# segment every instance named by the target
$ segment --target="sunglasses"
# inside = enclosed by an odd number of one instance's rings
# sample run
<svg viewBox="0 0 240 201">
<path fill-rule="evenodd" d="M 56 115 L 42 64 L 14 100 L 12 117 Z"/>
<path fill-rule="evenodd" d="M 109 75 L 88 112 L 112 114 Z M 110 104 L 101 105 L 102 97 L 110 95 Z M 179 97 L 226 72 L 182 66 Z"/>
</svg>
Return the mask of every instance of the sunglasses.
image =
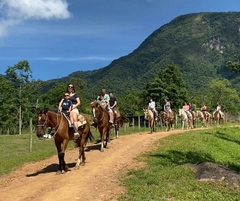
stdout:
<svg viewBox="0 0 240 201">
<path fill-rule="evenodd" d="M 67 87 L 72 88 L 73 88 L 73 85 L 70 85 Z"/>
</svg>

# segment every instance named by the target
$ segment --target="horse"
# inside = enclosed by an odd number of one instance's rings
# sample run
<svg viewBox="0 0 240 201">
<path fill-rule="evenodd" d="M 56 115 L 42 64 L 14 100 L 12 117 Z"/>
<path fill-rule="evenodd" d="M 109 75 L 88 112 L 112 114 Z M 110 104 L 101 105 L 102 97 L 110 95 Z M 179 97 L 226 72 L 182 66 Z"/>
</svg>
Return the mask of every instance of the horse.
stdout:
<svg viewBox="0 0 240 201">
<path fill-rule="evenodd" d="M 217 111 L 213 112 L 213 118 L 217 126 L 220 126 L 221 123 L 223 125 L 225 122 L 225 116 L 223 113 L 222 117 L 219 112 L 220 111 Z"/>
<path fill-rule="evenodd" d="M 189 112 L 192 114 L 192 122 L 193 128 L 196 128 L 196 112 L 194 111 Z"/>
<path fill-rule="evenodd" d="M 152 110 L 147 109 L 143 109 L 144 113 L 144 118 L 146 121 L 147 119 L 150 125 L 150 133 L 156 132 L 156 128 L 157 122 L 156 118 L 154 118 L 154 114 L 153 114 Z"/>
<path fill-rule="evenodd" d="M 196 114 L 196 118 L 197 118 L 201 121 L 202 127 L 208 127 L 209 125 L 209 123 L 210 125 L 212 121 L 211 121 L 212 119 L 212 115 L 210 113 L 206 111 L 206 117 L 205 119 L 204 115 L 202 111 L 197 111 Z"/>
<path fill-rule="evenodd" d="M 163 123 L 166 127 L 166 131 L 173 130 L 174 128 L 175 120 L 175 116 L 174 112 L 168 112 L 170 113 L 162 112 L 161 115 L 162 121 Z"/>
<path fill-rule="evenodd" d="M 119 110 L 115 110 L 116 112 L 116 114 L 114 116 L 114 129 L 115 137 L 118 138 L 119 136 L 119 128 L 123 126 L 123 123 L 128 123 L 129 121 L 129 119 L 121 115 Z"/>
<path fill-rule="evenodd" d="M 65 153 L 69 140 L 73 140 L 74 134 L 74 129 L 69 127 L 69 123 L 67 119 L 64 117 L 63 113 L 57 113 L 48 109 L 44 109 L 38 113 L 37 123 L 36 134 L 38 138 L 42 138 L 45 133 L 45 129 L 49 127 L 51 127 L 51 135 L 54 139 L 55 145 L 57 149 L 58 158 L 59 160 L 59 164 L 57 172 L 57 174 L 61 174 L 63 170 L 64 171 L 67 172 L 69 168 L 65 162 L 64 155 L 65 157 Z M 83 115 L 81 115 L 85 117 L 86 123 L 83 125 L 78 129 L 78 133 L 81 134 L 79 138 L 75 140 L 77 147 L 79 147 L 79 155 L 74 169 L 79 169 L 80 164 L 81 166 L 85 165 L 86 155 L 85 157 L 84 147 L 86 144 L 88 140 L 88 139 L 93 142 L 94 138 L 90 130 L 90 123 L 88 119 Z"/>
<path fill-rule="evenodd" d="M 190 128 L 188 127 L 193 128 L 192 119 L 192 114 L 190 117 L 190 115 L 188 116 L 186 112 L 182 109 L 179 109 L 179 115 L 181 118 L 182 124 L 182 128 L 183 130 L 186 126 L 186 129 Z"/>
<path fill-rule="evenodd" d="M 112 127 L 112 125 L 109 121 L 109 116 L 105 108 L 104 109 L 100 103 L 101 102 L 95 101 L 90 104 L 90 105 L 92 109 L 93 122 L 95 123 L 97 128 L 98 128 L 100 134 L 101 142 L 101 146 L 100 150 L 102 153 L 107 146 L 107 143 L 110 142 L 110 137 L 109 139 L 110 133 L 110 131 Z M 104 137 L 106 136 L 105 145 L 104 142 Z"/>
</svg>

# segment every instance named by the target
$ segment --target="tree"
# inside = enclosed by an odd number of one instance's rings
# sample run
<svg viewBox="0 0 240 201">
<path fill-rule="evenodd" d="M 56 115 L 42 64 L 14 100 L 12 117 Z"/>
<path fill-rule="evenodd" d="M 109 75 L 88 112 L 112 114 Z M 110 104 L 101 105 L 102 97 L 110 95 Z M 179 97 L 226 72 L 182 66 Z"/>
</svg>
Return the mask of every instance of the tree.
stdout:
<svg viewBox="0 0 240 201">
<path fill-rule="evenodd" d="M 5 70 L 6 76 L 6 78 L 12 83 L 15 88 L 15 92 L 12 94 L 15 98 L 16 96 L 16 105 L 18 105 L 19 111 L 18 115 L 19 117 L 19 133 L 21 136 L 22 130 L 22 109 L 23 105 L 27 105 L 28 103 L 28 98 L 23 96 L 24 90 L 26 90 L 22 87 L 27 83 L 31 81 L 30 80 L 32 77 L 31 73 L 32 73 L 30 66 L 28 62 L 29 61 L 23 60 L 25 61 L 21 61 L 12 67 L 8 67 L 6 71 Z M 29 90 L 28 93 L 29 95 Z"/>
<path fill-rule="evenodd" d="M 130 90 L 132 91 L 128 91 L 120 98 L 118 98 L 118 106 L 121 113 L 122 114 L 125 116 L 133 116 L 138 115 L 138 114 L 140 110 L 141 104 L 141 100 L 139 98 L 140 95 L 138 91 L 134 90 Z M 142 109 L 141 107 L 141 111 L 142 113 Z"/>
<path fill-rule="evenodd" d="M 1 107 L 0 114 L 0 119 L 1 131 L 8 129 L 10 128 L 8 127 L 14 127 L 15 113 L 16 112 L 18 108 L 16 107 L 15 100 L 14 96 L 12 95 L 14 92 L 14 88 L 12 84 L 12 83 L 2 76 L 0 76 L 0 103 Z"/>
<path fill-rule="evenodd" d="M 222 107 L 222 110 L 228 112 L 235 114 L 237 114 L 239 110 L 240 105 L 239 101 L 239 97 L 237 92 L 234 88 L 233 90 L 231 84 L 228 80 L 224 79 L 213 79 L 209 84 L 209 90 L 207 94 L 206 94 L 209 100 L 209 107 L 215 109 L 216 107 L 217 102 L 220 102 Z"/>
<path fill-rule="evenodd" d="M 164 104 L 164 99 L 169 99 L 171 103 L 172 109 L 177 110 L 182 104 L 184 102 L 188 100 L 188 91 L 187 91 L 185 82 L 182 77 L 178 67 L 174 65 L 169 65 L 169 66 L 159 72 L 158 77 L 154 78 L 152 81 L 148 82 L 144 88 L 143 92 L 143 96 L 146 101 L 149 101 L 150 96 L 151 97 L 156 101 L 157 108 L 158 110 L 162 109 L 162 105 Z"/>
</svg>

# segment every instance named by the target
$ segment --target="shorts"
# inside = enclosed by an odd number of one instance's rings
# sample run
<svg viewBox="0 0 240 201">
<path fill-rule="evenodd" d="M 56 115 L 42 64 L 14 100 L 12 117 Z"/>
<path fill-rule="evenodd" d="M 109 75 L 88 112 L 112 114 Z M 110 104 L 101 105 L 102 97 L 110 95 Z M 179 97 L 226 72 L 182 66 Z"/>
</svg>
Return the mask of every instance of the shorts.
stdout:
<svg viewBox="0 0 240 201">
<path fill-rule="evenodd" d="M 78 115 L 79 115 L 79 110 L 76 108 L 74 108 L 70 113 L 74 112 L 75 113 Z"/>
</svg>

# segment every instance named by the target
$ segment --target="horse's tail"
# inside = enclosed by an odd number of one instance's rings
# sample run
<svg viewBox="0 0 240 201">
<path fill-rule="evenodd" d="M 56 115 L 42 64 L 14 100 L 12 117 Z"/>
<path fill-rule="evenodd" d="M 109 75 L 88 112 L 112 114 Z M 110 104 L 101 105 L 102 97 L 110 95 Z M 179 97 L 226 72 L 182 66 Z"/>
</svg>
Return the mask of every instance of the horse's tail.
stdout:
<svg viewBox="0 0 240 201">
<path fill-rule="evenodd" d="M 89 130 L 89 131 L 85 141 L 85 145 L 88 141 L 89 139 L 92 143 L 95 139 L 90 129 Z"/>
<path fill-rule="evenodd" d="M 121 115 L 121 119 L 123 123 L 128 123 L 129 122 L 129 118 L 122 116 Z"/>
</svg>

